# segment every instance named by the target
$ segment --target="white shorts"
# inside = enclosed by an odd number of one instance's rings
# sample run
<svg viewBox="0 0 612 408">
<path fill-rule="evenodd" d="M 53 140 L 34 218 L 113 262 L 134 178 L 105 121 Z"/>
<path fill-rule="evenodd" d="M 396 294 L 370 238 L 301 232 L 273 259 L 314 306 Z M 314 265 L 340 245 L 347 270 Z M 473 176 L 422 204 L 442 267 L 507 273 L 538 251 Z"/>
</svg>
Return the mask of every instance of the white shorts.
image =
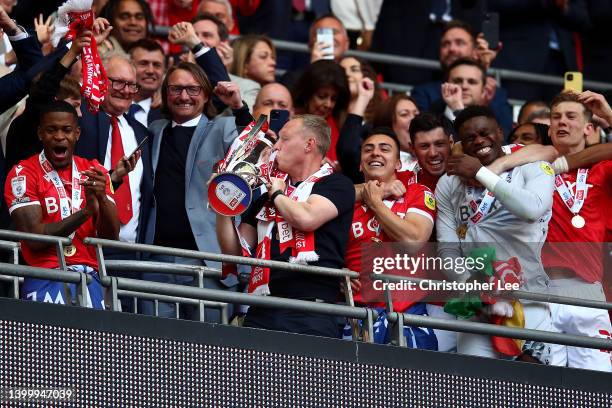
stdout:
<svg viewBox="0 0 612 408">
<path fill-rule="evenodd" d="M 606 310 L 550 303 L 551 308 L 554 330 L 561 333 L 612 339 L 612 329 L 608 312 Z M 552 348 L 552 365 L 562 366 L 612 372 L 611 353 L 607 351 L 554 344 Z M 571 278 L 550 280 L 550 292 L 555 295 L 602 301 L 605 301 L 605 296 L 600 283 L 588 283 L 580 279 Z"/>
<path fill-rule="evenodd" d="M 494 348 L 491 340 L 491 336 L 476 334 L 459 332 L 457 335 L 457 352 L 464 354 L 493 358 L 499 358 L 508 359 L 509 357 L 498 352 Z M 525 328 L 546 331 L 553 331 L 551 315 L 549 304 L 538 302 L 521 301 L 524 312 L 525 320 Z M 550 348 L 548 344 L 544 344 L 546 351 L 539 351 L 542 356 L 543 363 L 548 363 L 549 357 L 549 350 Z M 473 317 L 468 321 L 490 323 L 477 317 Z"/>
</svg>

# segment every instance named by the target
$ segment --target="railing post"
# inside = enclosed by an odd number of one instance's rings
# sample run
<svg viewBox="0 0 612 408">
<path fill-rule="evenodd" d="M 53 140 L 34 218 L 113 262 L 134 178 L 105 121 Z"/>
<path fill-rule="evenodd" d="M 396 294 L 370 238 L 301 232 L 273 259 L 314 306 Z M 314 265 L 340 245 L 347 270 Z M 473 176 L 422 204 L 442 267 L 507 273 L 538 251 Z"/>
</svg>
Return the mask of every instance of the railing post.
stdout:
<svg viewBox="0 0 612 408">
<path fill-rule="evenodd" d="M 60 270 L 67 271 L 67 267 L 64 255 L 64 249 L 63 244 L 62 242 L 58 240 L 57 243 L 57 252 L 59 267 Z"/>
<path fill-rule="evenodd" d="M 206 321 L 205 320 L 205 311 L 204 302 L 201 300 L 199 300 L 198 305 L 198 310 L 199 320 L 202 322 Z M 204 280 L 203 271 L 199 270 L 197 271 L 198 287 L 203 289 L 204 285 Z"/>
<path fill-rule="evenodd" d="M 221 316 L 221 323 L 225 325 L 228 325 L 229 323 L 229 319 L 228 312 L 229 306 L 226 302 L 221 308 L 220 312 Z M 203 321 L 205 320 L 200 320 Z"/>
<path fill-rule="evenodd" d="M 344 289 L 346 304 L 349 306 L 355 306 L 350 277 L 344 275 L 343 284 Z M 351 327 L 352 333 L 352 338 L 355 340 L 359 340 L 360 331 L 359 328 L 359 323 L 357 319 L 347 319 Z M 346 268 L 343 269 L 346 270 Z"/>
<path fill-rule="evenodd" d="M 118 295 L 118 289 L 117 278 L 115 277 L 111 277 L 111 306 L 111 310 L 114 311 L 121 311 L 121 308 Z"/>
<path fill-rule="evenodd" d="M 387 313 L 391 313 L 394 312 L 393 306 L 392 295 L 387 285 L 385 288 L 385 299 L 386 309 Z"/>
<path fill-rule="evenodd" d="M 87 307 L 87 299 L 88 295 L 87 282 L 86 274 L 82 272 L 79 272 L 79 276 L 80 278 L 79 282 L 76 287 L 77 304 L 82 307 Z"/>
<path fill-rule="evenodd" d="M 105 262 L 103 251 L 103 249 L 101 245 L 96 245 L 96 255 L 98 263 L 98 272 L 100 276 L 102 279 L 107 277 L 108 275 L 107 274 Z"/>
<path fill-rule="evenodd" d="M 364 322 L 363 327 L 363 341 L 365 342 L 374 343 L 374 332 L 373 327 L 375 316 L 375 310 L 373 309 L 367 308 L 367 316 Z"/>
<path fill-rule="evenodd" d="M 394 323 L 389 322 L 391 330 L 391 343 L 398 346 L 403 347 L 407 347 L 406 340 L 404 334 L 404 323 L 403 314 L 401 313 L 394 312 L 394 314 L 397 318 Z"/>
</svg>

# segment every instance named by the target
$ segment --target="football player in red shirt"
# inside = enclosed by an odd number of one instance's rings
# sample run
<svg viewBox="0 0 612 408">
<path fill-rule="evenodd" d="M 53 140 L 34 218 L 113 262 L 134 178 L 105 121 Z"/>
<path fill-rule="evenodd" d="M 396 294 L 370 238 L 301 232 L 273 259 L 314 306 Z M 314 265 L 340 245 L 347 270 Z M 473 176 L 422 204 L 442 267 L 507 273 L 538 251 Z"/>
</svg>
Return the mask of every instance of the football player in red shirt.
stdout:
<svg viewBox="0 0 612 408">
<path fill-rule="evenodd" d="M 552 293 L 564 296 L 604 301 L 605 297 L 601 284 L 603 276 L 602 255 L 609 218 L 605 215 L 612 195 L 612 147 L 607 144 L 586 148 L 586 138 L 592 126 L 590 122 L 593 113 L 612 124 L 612 109 L 602 95 L 589 91 L 580 94 L 562 93 L 552 100 L 550 134 L 554 146 L 529 146 L 495 163 L 494 171 L 498 173 L 524 163 L 545 158 L 549 160 L 561 155 L 552 165 L 557 174 L 552 217 L 549 223 L 547 242 L 542 254 L 543 263 L 551 280 L 550 285 Z M 609 314 L 604 310 L 565 305 L 551 304 L 553 323 L 556 330 L 566 333 L 606 338 L 612 336 Z M 607 371 L 611 370 L 610 355 L 602 350 L 553 345 L 551 364 Z"/>
<path fill-rule="evenodd" d="M 435 200 L 431 191 L 423 185 L 416 183 L 405 186 L 405 192 L 398 198 L 385 198 L 385 188 L 397 180 L 397 172 L 401 167 L 399 144 L 395 135 L 390 129 L 381 128 L 373 130 L 361 145 L 361 154 L 360 169 L 364 175 L 365 184 L 358 187 L 353 217 L 346 254 L 346 265 L 350 270 L 361 271 L 362 251 L 375 248 L 370 245 L 376 242 L 397 242 L 407 244 L 414 248 L 419 248 L 428 241 L 432 231 L 435 217 Z M 405 336 L 409 347 L 437 350 L 437 340 L 432 329 L 416 327 L 405 327 Z M 379 343 L 387 343 L 390 337 L 386 329 L 387 325 L 383 303 L 373 303 L 364 301 L 362 293 L 357 292 L 354 299 L 358 303 L 364 303 L 377 308 L 379 315 L 375 327 L 374 340 Z M 425 304 L 408 300 L 393 303 L 395 311 L 417 314 L 426 314 Z M 350 337 L 350 327 L 345 327 L 345 338 Z M 407 298 L 412 297 L 406 293 Z M 359 289 L 358 283 L 355 288 Z"/>
<path fill-rule="evenodd" d="M 83 239 L 88 236 L 112 239 L 118 239 L 119 224 L 110 186 L 110 178 L 104 168 L 95 160 L 90 161 L 73 155 L 74 148 L 80 134 L 77 114 L 73 106 L 63 101 L 56 101 L 41 109 L 38 135 L 43 144 L 43 151 L 21 162 L 10 171 L 5 186 L 5 197 L 11 217 L 18 231 L 48 235 L 72 237 L 72 244 L 63 249 L 68 270 L 88 273 L 94 278 L 88 289 L 87 307 L 104 308 L 103 293 L 97 274 L 98 266 L 94 249 L 83 244 Z M 64 283 L 60 282 L 26 278 L 22 287 L 22 298 L 31 300 L 63 304 L 70 303 Z M 21 245 L 24 259 L 28 265 L 47 268 L 59 268 L 55 245 L 28 241 L 23 241 Z M 69 284 L 71 295 L 75 299 L 75 284 Z"/>
</svg>

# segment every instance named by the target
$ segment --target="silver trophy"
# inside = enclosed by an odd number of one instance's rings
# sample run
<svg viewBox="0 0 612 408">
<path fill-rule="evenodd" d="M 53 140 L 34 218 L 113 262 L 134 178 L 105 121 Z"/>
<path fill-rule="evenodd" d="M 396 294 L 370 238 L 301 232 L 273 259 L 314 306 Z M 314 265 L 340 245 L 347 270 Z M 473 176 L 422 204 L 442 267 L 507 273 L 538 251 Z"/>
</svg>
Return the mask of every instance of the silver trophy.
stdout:
<svg viewBox="0 0 612 408">
<path fill-rule="evenodd" d="M 245 211 L 251 203 L 254 189 L 264 183 L 269 174 L 271 165 L 269 158 L 272 152 L 272 147 L 275 142 L 261 130 L 267 120 L 267 115 L 260 115 L 255 125 L 245 134 L 241 134 L 233 143 L 225 159 L 218 164 L 217 173 L 210 181 L 208 189 L 208 196 L 210 207 L 216 212 L 222 215 L 231 216 L 239 215 Z"/>
</svg>

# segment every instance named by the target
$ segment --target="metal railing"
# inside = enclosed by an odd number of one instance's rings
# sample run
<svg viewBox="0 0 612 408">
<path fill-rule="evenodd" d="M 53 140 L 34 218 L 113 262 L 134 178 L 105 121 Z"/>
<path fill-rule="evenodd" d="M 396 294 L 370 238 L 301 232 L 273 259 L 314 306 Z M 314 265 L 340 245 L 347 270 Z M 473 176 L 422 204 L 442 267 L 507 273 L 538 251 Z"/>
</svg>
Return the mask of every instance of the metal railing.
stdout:
<svg viewBox="0 0 612 408">
<path fill-rule="evenodd" d="M 612 303 L 609 302 L 578 298 L 535 292 L 530 292 L 519 290 L 509 290 L 498 293 L 494 293 L 496 297 L 519 300 L 527 300 L 546 303 L 552 303 L 592 308 L 607 310 L 612 310 Z M 413 282 L 418 284 L 422 282 L 427 282 L 435 284 L 439 284 L 443 282 L 432 279 L 424 279 L 413 277 L 408 277 L 386 274 L 382 275 L 373 273 L 369 276 L 373 280 L 398 283 L 405 282 Z M 385 291 L 388 308 L 392 308 L 392 304 L 389 304 L 390 296 L 388 289 Z"/>
<path fill-rule="evenodd" d="M 391 54 L 387 54 L 354 50 L 348 50 L 346 55 L 359 57 L 372 62 L 384 64 L 388 64 L 437 71 L 441 71 L 440 61 Z M 564 82 L 562 77 L 508 69 L 494 68 L 489 68 L 488 73 L 494 76 L 500 85 L 505 80 L 514 80 L 531 83 L 563 86 Z M 274 39 L 272 39 L 274 46 L 279 50 L 290 51 L 304 53 L 311 53 L 307 44 Z M 612 83 L 586 80 L 583 85 L 585 89 L 604 91 L 612 90 Z M 167 37 L 169 31 L 169 27 L 163 26 L 155 26 L 152 32 L 155 35 L 161 37 Z M 399 91 L 401 87 L 408 86 L 400 84 L 386 84 L 387 88 L 395 91 Z"/>
<path fill-rule="evenodd" d="M 11 253 L 12 257 L 12 264 L 19 264 L 19 256 L 20 244 L 16 242 L 8 241 L 0 241 L 0 251 L 5 252 Z M 0 281 L 10 283 L 12 288 L 12 297 L 17 298 L 19 297 L 19 286 L 23 279 L 22 277 L 2 275 L 0 275 Z"/>
<path fill-rule="evenodd" d="M 262 296 L 198 287 L 170 284 L 101 275 L 102 284 L 111 291 L 111 310 L 119 310 L 119 295 L 140 296 L 161 301 L 184 302 L 192 304 L 208 301 L 210 306 L 222 308 L 229 303 L 283 309 L 345 317 L 349 319 L 360 319 L 364 321 L 363 330 L 360 334 L 354 330 L 354 334 L 367 341 L 373 341 L 373 324 L 376 312 L 369 308 L 266 296 Z M 525 329 L 511 328 L 484 323 L 446 320 L 389 311 L 388 318 L 392 325 L 394 344 L 401 345 L 405 344 L 403 333 L 405 324 L 463 332 L 523 339 L 528 339 L 589 348 L 612 350 L 612 340 Z M 140 244 L 132 244 L 86 237 L 86 243 L 95 246 L 100 262 L 100 270 L 108 270 L 102 251 L 103 246 L 139 252 L 162 253 L 169 255 L 193 257 L 231 263 L 257 265 L 339 278 L 344 277 L 350 294 L 350 278 L 355 276 L 357 272 L 327 268 L 288 264 L 283 262 L 261 260 Z M 11 264 L 0 264 L 0 273 L 13 276 L 21 276 L 70 282 L 78 285 L 78 305 L 83 305 L 85 287 L 91 277 L 86 274 Z M 580 305 L 609 309 L 610 305 L 604 302 L 600 304 L 584 300 L 546 295 L 546 301 Z M 4 231 L 0 231 L 0 236 L 9 236 L 19 239 L 21 233 L 8 234 Z M 42 242 L 43 237 L 28 234 L 27 238 Z M 526 292 L 512 293 L 518 297 L 537 295 Z M 403 277 L 382 276 L 389 281 L 406 279 Z M 143 264 L 142 270 L 156 267 L 155 263 Z M 174 273 L 193 273 L 192 269 L 184 268 Z M 221 321 L 227 323 L 227 317 Z"/>
</svg>

